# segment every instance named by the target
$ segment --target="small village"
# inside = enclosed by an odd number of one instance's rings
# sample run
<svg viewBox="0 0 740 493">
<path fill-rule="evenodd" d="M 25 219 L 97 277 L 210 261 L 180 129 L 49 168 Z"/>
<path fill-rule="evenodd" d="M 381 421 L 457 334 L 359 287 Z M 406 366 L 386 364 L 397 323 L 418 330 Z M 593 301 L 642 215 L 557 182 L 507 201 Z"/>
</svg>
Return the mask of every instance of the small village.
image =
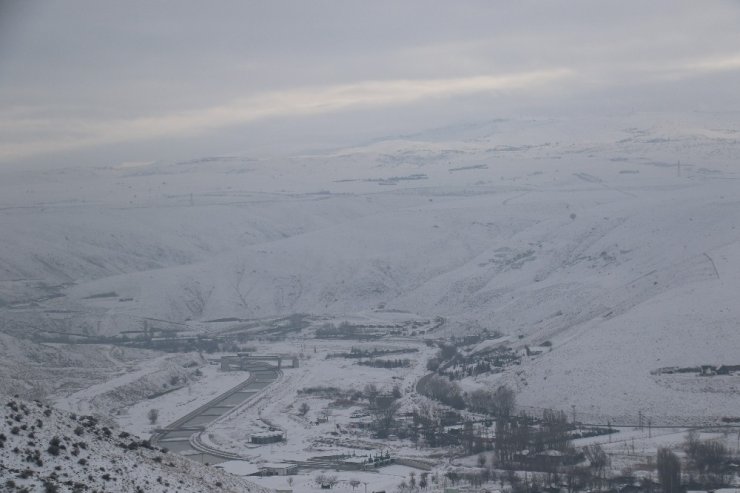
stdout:
<svg viewBox="0 0 740 493">
<path fill-rule="evenodd" d="M 611 421 L 596 423 L 583 421 L 588 416 L 564 410 L 519 408 L 515 393 L 505 386 L 470 390 L 466 381 L 481 376 L 492 377 L 556 349 L 548 342 L 533 346 L 491 331 L 460 338 L 433 338 L 439 321 L 408 321 L 389 324 L 311 322 L 276 339 L 257 329 L 247 336 L 225 328 L 246 351 L 211 357 L 219 372 L 248 374 L 263 390 L 239 390 L 207 405 L 218 412 L 198 411 L 210 421 L 202 423 L 181 453 L 281 491 L 350 490 L 367 485 L 370 491 L 393 491 L 551 493 L 674 493 L 663 488 L 667 465 L 678 463 L 681 491 L 728 492 L 738 480 L 737 449 L 731 445 L 740 434 L 727 421 L 711 426 L 687 427 L 655 425 L 648 416 L 636 416 L 634 423 Z M 157 444 L 168 446 L 166 435 L 160 435 Z M 181 425 L 163 430 L 188 430 Z"/>
</svg>

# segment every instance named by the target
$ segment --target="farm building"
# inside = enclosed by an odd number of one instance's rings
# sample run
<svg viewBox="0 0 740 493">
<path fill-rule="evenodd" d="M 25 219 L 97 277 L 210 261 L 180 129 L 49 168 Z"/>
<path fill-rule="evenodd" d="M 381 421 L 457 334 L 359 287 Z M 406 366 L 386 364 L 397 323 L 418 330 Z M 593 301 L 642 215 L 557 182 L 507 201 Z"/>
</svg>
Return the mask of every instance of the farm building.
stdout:
<svg viewBox="0 0 740 493">
<path fill-rule="evenodd" d="M 298 468 L 297 464 L 289 463 L 263 463 L 259 465 L 259 475 L 264 476 L 285 476 L 297 474 Z"/>
<path fill-rule="evenodd" d="M 250 437 L 250 442 L 254 444 L 266 444 L 275 443 L 283 441 L 284 437 L 282 432 L 278 431 L 272 431 L 268 432 L 264 432 L 252 434 Z"/>
</svg>

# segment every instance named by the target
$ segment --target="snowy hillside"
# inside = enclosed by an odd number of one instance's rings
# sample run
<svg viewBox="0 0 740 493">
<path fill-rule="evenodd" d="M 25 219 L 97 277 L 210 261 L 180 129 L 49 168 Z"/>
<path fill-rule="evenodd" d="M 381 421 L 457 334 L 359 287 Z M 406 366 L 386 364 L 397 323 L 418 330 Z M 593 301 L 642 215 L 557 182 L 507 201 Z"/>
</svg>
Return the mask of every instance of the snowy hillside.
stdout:
<svg viewBox="0 0 740 493">
<path fill-rule="evenodd" d="M 12 398 L 3 400 L 0 430 L 0 489 L 4 491 L 56 491 L 63 492 L 82 491 L 173 492 L 256 492 L 265 490 L 244 480 L 152 447 L 148 443 L 119 430 L 99 425 L 94 417 L 66 414 L 39 403 Z"/>
<path fill-rule="evenodd" d="M 740 346 L 740 334 L 730 329 L 740 313 L 732 298 L 737 260 L 731 252 L 740 248 L 739 129 L 729 116 L 697 114 L 673 120 L 643 114 L 590 120 L 501 120 L 378 141 L 362 146 L 269 161 L 238 157 L 215 157 L 175 163 L 46 172 L 4 172 L 0 197 L 0 318 L 4 332 L 23 341 L 42 332 L 108 336 L 141 329 L 145 318 L 182 323 L 195 330 L 210 320 L 226 318 L 252 319 L 301 313 L 338 315 L 392 309 L 448 319 L 447 334 L 483 326 L 512 336 L 522 345 L 552 341 L 555 349 L 505 377 L 518 387 L 521 403 L 613 413 L 635 412 L 627 403 L 639 398 L 651 412 L 663 414 L 702 413 L 703 393 L 710 393 L 718 414 L 728 413 L 737 403 L 732 383 L 710 392 L 706 380 L 684 384 L 649 373 L 663 366 L 698 364 L 740 364 L 727 349 Z"/>
</svg>

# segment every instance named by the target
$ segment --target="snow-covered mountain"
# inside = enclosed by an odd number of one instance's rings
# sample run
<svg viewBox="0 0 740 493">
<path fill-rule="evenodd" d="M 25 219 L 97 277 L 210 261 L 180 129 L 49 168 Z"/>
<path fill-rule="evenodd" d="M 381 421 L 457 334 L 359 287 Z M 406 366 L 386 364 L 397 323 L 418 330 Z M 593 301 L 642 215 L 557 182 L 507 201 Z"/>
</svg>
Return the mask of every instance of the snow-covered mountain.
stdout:
<svg viewBox="0 0 740 493">
<path fill-rule="evenodd" d="M 447 318 L 449 331 L 480 325 L 519 337 L 522 345 L 553 341 L 555 350 L 525 367 L 513 381 L 520 389 L 522 403 L 609 408 L 633 399 L 625 385 L 645 379 L 643 400 L 659 413 L 673 411 L 680 400 L 696 398 L 681 385 L 650 377 L 650 371 L 663 366 L 710 363 L 740 364 L 729 351 L 740 343 L 731 323 L 740 315 L 732 299 L 737 259 L 732 253 L 740 244 L 740 168 L 737 162 L 740 130 L 729 115 L 697 115 L 675 118 L 634 115 L 591 120 L 501 120 L 378 141 L 362 146 L 274 160 L 222 157 L 140 166 L 40 172 L 5 172 L 1 183 L 0 301 L 3 332 L 22 338 L 39 329 L 109 335 L 141 327 L 142 316 L 181 322 L 233 317 L 254 318 L 302 313 L 343 314 L 385 308 Z M 717 413 L 738 404 L 732 392 L 720 390 Z M 610 389 L 610 399 L 593 401 L 594 389 Z"/>
</svg>

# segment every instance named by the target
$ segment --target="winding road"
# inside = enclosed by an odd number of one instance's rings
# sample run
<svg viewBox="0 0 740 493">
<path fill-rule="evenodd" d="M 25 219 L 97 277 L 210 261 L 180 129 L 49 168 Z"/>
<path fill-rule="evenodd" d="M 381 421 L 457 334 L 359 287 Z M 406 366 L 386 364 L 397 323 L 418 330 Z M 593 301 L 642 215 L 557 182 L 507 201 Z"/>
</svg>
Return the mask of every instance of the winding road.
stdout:
<svg viewBox="0 0 740 493">
<path fill-rule="evenodd" d="M 196 437 L 210 424 L 234 410 L 251 399 L 257 394 L 277 380 L 280 374 L 280 370 L 267 364 L 258 364 L 249 368 L 250 375 L 248 379 L 200 407 L 155 433 L 150 441 L 154 444 L 206 464 L 215 464 L 229 460 L 240 459 L 237 455 L 205 446 Z"/>
</svg>

